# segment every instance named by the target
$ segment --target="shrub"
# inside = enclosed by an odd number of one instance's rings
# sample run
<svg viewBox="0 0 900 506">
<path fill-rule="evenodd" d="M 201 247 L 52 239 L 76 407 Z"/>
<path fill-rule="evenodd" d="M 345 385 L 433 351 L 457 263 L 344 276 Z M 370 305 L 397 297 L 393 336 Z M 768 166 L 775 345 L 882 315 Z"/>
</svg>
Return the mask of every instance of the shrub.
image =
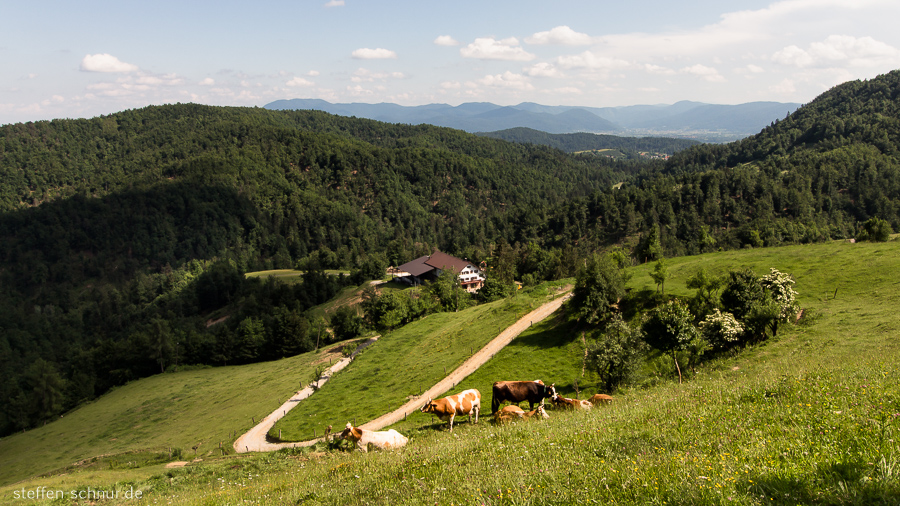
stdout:
<svg viewBox="0 0 900 506">
<path fill-rule="evenodd" d="M 727 348 L 739 342 L 744 332 L 744 328 L 731 313 L 726 312 L 722 313 L 717 307 L 711 314 L 707 315 L 705 319 L 699 324 L 700 331 L 704 339 L 714 348 Z"/>
<path fill-rule="evenodd" d="M 620 385 L 626 384 L 630 381 L 640 365 L 646 346 L 641 337 L 640 330 L 632 327 L 624 322 L 620 314 L 615 314 L 604 332 L 586 350 L 588 366 L 597 373 L 605 391 L 611 392 Z"/>
</svg>

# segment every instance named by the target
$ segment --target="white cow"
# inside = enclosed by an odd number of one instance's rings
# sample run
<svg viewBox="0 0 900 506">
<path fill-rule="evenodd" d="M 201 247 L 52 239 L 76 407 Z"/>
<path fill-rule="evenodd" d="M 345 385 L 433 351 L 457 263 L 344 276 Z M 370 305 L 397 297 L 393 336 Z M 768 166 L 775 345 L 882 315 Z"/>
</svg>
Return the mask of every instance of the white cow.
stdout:
<svg viewBox="0 0 900 506">
<path fill-rule="evenodd" d="M 349 440 L 355 442 L 358 449 L 367 453 L 367 447 L 369 443 L 377 448 L 384 449 L 392 449 L 401 447 L 406 445 L 408 438 L 392 429 L 387 431 L 372 431 L 355 427 L 349 422 L 348 422 L 344 431 L 341 433 L 340 438 Z"/>
</svg>

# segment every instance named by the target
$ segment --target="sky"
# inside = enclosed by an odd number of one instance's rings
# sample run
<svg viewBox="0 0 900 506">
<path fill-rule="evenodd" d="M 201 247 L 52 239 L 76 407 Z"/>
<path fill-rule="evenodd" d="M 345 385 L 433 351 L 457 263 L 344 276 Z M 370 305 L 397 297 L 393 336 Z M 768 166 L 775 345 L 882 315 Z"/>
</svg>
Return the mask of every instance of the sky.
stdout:
<svg viewBox="0 0 900 506">
<path fill-rule="evenodd" d="M 514 105 L 522 102 L 599 107 L 673 103 L 684 100 L 723 104 L 769 101 L 806 103 L 835 85 L 854 79 L 868 79 L 900 68 L 900 1 L 894 0 L 655 0 L 457 1 L 405 0 L 182 1 L 2 0 L 0 12 L 0 124 L 64 118 L 87 118 L 150 105 L 183 102 L 230 106 L 262 106 L 278 99 L 317 98 L 331 102 L 394 103 L 405 105 L 476 102 Z"/>
</svg>

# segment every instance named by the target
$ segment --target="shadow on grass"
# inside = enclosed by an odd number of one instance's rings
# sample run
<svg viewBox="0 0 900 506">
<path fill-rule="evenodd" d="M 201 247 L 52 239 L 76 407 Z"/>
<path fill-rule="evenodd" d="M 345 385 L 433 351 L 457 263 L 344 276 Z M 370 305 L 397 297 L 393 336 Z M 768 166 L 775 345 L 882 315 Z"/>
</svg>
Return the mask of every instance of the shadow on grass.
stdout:
<svg viewBox="0 0 900 506">
<path fill-rule="evenodd" d="M 547 319 L 541 322 L 537 322 L 529 329 L 538 329 L 534 331 L 527 330 L 513 340 L 508 346 L 512 347 L 553 348 L 558 348 L 580 338 L 580 333 L 577 322 L 571 319 L 564 321 L 565 316 L 558 314 L 551 319 Z"/>
<path fill-rule="evenodd" d="M 833 504 L 852 505 L 895 505 L 900 503 L 900 478 L 887 470 L 860 462 L 833 462 L 820 464 L 814 472 L 798 475 L 790 475 L 773 473 L 755 478 L 746 488 L 747 494 L 765 500 L 767 504 L 786 504 L 829 505 Z"/>
</svg>

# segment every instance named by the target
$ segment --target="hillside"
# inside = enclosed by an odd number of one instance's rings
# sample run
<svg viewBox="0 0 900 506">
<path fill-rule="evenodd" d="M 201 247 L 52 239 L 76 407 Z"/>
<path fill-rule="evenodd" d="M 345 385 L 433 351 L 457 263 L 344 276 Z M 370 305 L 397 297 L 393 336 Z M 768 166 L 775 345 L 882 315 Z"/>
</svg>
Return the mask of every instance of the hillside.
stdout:
<svg viewBox="0 0 900 506">
<path fill-rule="evenodd" d="M 289 356 L 312 348 L 317 320 L 304 313 L 348 284 L 347 278 L 325 276 L 320 269 L 362 269 L 366 264 L 384 267 L 439 250 L 483 258 L 495 240 L 516 241 L 520 219 L 562 201 L 611 185 L 634 166 L 615 162 L 574 160 L 558 150 L 485 139 L 443 128 L 398 126 L 319 113 L 207 107 L 186 104 L 133 110 L 90 120 L 62 120 L 0 127 L 0 297 L 0 365 L 0 396 L 6 406 L 0 414 L 0 434 L 32 426 L 120 383 L 159 372 L 180 362 L 222 365 Z M 301 289 L 241 278 L 245 271 L 296 267 L 311 271 Z"/>
<path fill-rule="evenodd" d="M 10 125 L 0 128 L 0 323 L 0 435 L 38 425 L 115 386 L 183 364 L 226 365 L 276 359 L 311 350 L 329 322 L 309 311 L 343 289 L 383 275 L 384 269 L 438 249 L 497 269 L 498 279 L 531 285 L 572 276 L 594 250 L 618 248 L 634 262 L 721 250 L 807 243 L 857 236 L 863 223 L 875 217 L 900 230 L 900 162 L 897 157 L 900 71 L 865 82 L 845 83 L 751 138 L 724 146 L 700 145 L 680 151 L 668 162 L 578 156 L 545 146 L 504 142 L 441 127 L 390 124 L 317 112 L 215 107 L 180 104 L 132 110 L 89 120 L 66 120 Z M 247 271 L 292 268 L 306 271 L 302 285 L 243 277 Z M 457 111 L 478 115 L 493 110 L 488 104 L 470 104 Z M 326 276 L 323 269 L 349 269 L 353 276 Z M 697 104 L 679 104 L 678 111 L 687 112 Z M 530 111 L 550 114 L 533 104 Z"/>
<path fill-rule="evenodd" d="M 570 153 L 592 150 L 613 149 L 627 151 L 631 153 L 650 152 L 670 155 L 700 142 L 682 139 L 654 137 L 645 137 L 639 138 L 585 133 L 551 134 L 530 128 L 520 127 L 500 131 L 479 133 L 476 135 L 506 140 L 512 142 L 537 144 L 549 146 Z"/>
<path fill-rule="evenodd" d="M 156 466 L 101 470 L 93 468 L 72 474 L 27 481 L 0 489 L 4 501 L 16 490 L 44 485 L 50 489 L 140 489 L 147 503 L 164 500 L 177 504 L 231 503 L 263 497 L 271 503 L 418 504 L 439 498 L 439 502 L 541 502 L 692 503 L 785 504 L 890 503 L 900 497 L 900 482 L 892 471 L 900 458 L 894 414 L 899 400 L 896 339 L 897 325 L 893 313 L 900 301 L 896 282 L 882 274 L 899 269 L 898 242 L 858 244 L 838 241 L 823 244 L 747 250 L 671 259 L 671 293 L 690 295 L 684 281 L 701 267 L 717 274 L 741 265 L 762 272 L 773 266 L 795 275 L 804 316 L 800 324 L 786 326 L 775 339 L 701 366 L 689 381 L 678 386 L 667 369 L 649 387 L 618 392 L 612 406 L 585 413 L 552 412 L 550 421 L 496 428 L 483 419 L 479 426 L 461 422 L 452 435 L 419 413 L 396 428 L 411 437 L 407 449 L 367 454 L 290 452 L 199 462 L 182 469 L 166 470 Z M 480 387 L 500 377 L 537 377 L 565 384 L 580 371 L 578 338 L 566 316 L 536 325 L 457 388 Z M 632 290 L 653 289 L 648 266 L 634 268 Z M 588 379 L 581 386 L 582 398 L 594 389 Z M 110 405 L 106 397 L 95 403 Z"/>
</svg>

